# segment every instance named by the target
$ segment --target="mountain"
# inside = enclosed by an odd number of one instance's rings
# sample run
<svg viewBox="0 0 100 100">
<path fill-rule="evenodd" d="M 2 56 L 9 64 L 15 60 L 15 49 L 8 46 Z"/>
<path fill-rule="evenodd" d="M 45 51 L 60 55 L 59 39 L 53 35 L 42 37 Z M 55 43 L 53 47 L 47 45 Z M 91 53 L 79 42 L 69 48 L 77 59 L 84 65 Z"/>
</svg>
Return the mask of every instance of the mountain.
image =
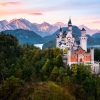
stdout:
<svg viewBox="0 0 100 100">
<path fill-rule="evenodd" d="M 100 38 L 100 32 L 98 33 L 96 33 L 91 36 L 94 38 Z"/>
<path fill-rule="evenodd" d="M 87 34 L 92 35 L 100 31 L 100 30 L 95 29 L 91 29 L 87 27 L 84 25 L 80 25 L 79 27 L 80 29 L 85 28 L 87 33 Z"/>
<path fill-rule="evenodd" d="M 98 33 L 96 33 L 92 35 L 92 37 L 95 41 L 95 44 L 100 45 L 100 32 Z"/>
<path fill-rule="evenodd" d="M 57 26 L 54 26 L 46 22 L 44 22 L 40 24 L 37 24 L 38 31 L 40 34 L 41 36 L 41 33 L 43 37 L 46 36 L 50 35 L 55 32 L 58 28 Z"/>
<path fill-rule="evenodd" d="M 61 22 L 58 22 L 54 24 L 50 24 L 46 22 L 40 23 L 42 24 L 33 23 L 25 19 L 21 18 L 19 19 L 13 19 L 10 21 L 9 22 L 5 20 L 0 21 L 0 31 L 8 30 L 12 30 L 21 29 L 28 30 L 32 31 L 36 33 L 42 37 L 49 36 L 56 32 L 60 27 L 66 27 L 67 25 Z M 86 28 L 87 34 L 91 35 L 95 33 L 99 33 L 100 31 L 100 30 L 89 29 L 89 28 L 83 25 L 79 26 L 79 28 L 83 28 L 84 26 L 85 30 Z"/>
<path fill-rule="evenodd" d="M 34 31 L 32 30 L 36 31 L 37 29 L 37 27 L 33 24 L 27 20 L 25 19 L 14 19 L 9 22 L 7 23 L 9 24 L 5 24 L 5 26 L 1 28 L 0 29 L 1 31 L 6 30 L 11 30 L 22 29 L 29 30 Z"/>
<path fill-rule="evenodd" d="M 44 38 L 46 41 L 50 41 L 56 39 L 56 34 L 59 34 L 60 29 L 59 29 L 51 35 L 49 36 L 44 37 Z M 74 34 L 72 35 L 75 35 L 75 37 L 79 38 L 77 37 L 81 35 L 81 34 L 80 30 L 77 26 L 73 26 L 73 32 Z M 64 27 L 62 28 L 64 32 L 68 30 L 68 27 Z"/>
<path fill-rule="evenodd" d="M 57 26 L 54 26 L 46 22 L 44 22 L 40 24 L 32 23 L 29 21 L 25 19 L 21 19 L 23 18 L 19 19 L 14 19 L 8 22 L 6 20 L 0 21 L 0 31 L 8 30 L 12 30 L 21 29 L 33 31 L 39 35 L 43 37 L 46 36 L 50 35 L 55 32 L 58 28 Z"/>
<path fill-rule="evenodd" d="M 45 37 L 42 37 L 35 32 L 34 31 L 19 29 L 15 29 L 17 30 L 9 30 L 3 31 L 4 33 L 14 35 L 19 40 L 20 44 L 44 44 L 43 47 L 44 48 L 51 48 L 56 46 L 56 34 L 59 34 L 59 30 L 60 32 L 59 28 L 57 31 L 50 35 Z M 100 40 L 99 42 L 100 38 L 100 33 L 95 33 L 97 34 L 91 35 L 93 36 L 87 35 L 88 39 L 88 45 L 98 45 L 99 44 L 100 46 Z M 75 40 L 79 41 L 79 37 L 81 36 L 81 32 L 79 28 L 77 26 L 73 26 L 73 36 L 77 39 Z M 68 30 L 68 28 L 64 27 L 62 28 L 64 32 Z"/>
<path fill-rule="evenodd" d="M 61 22 L 57 22 L 52 26 L 55 26 L 59 28 L 60 27 L 66 27 L 67 25 Z"/>
<path fill-rule="evenodd" d="M 0 28 L 5 27 L 8 23 L 9 22 L 5 20 L 1 20 L 3 21 L 0 21 Z"/>
<path fill-rule="evenodd" d="M 10 34 L 14 36 L 18 39 L 20 44 L 39 44 L 44 42 L 43 38 L 35 33 L 35 32 L 27 30 L 19 29 L 15 29 L 17 30 L 9 30 L 3 31 L 3 33 Z"/>
<path fill-rule="evenodd" d="M 9 27 L 10 26 L 14 29 L 12 30 L 19 29 L 23 29 L 30 30 L 29 26 L 27 26 L 27 23 L 26 25 L 22 19 L 17 20 L 16 18 L 15 20 L 11 20 L 9 23 Z"/>
</svg>

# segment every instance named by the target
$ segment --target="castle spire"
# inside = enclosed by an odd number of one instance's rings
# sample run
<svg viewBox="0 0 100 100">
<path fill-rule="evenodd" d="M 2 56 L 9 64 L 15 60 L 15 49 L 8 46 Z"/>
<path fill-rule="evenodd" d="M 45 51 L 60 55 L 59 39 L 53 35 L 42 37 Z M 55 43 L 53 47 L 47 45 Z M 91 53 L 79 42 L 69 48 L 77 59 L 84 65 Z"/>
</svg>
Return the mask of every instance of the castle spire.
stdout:
<svg viewBox="0 0 100 100">
<path fill-rule="evenodd" d="M 85 28 L 82 28 L 81 32 L 82 31 L 86 31 Z"/>
<path fill-rule="evenodd" d="M 70 19 L 69 17 L 68 26 L 72 26 L 71 18 Z"/>
<path fill-rule="evenodd" d="M 72 25 L 71 18 L 69 18 L 68 25 L 68 30 L 71 31 L 72 31 Z"/>
</svg>

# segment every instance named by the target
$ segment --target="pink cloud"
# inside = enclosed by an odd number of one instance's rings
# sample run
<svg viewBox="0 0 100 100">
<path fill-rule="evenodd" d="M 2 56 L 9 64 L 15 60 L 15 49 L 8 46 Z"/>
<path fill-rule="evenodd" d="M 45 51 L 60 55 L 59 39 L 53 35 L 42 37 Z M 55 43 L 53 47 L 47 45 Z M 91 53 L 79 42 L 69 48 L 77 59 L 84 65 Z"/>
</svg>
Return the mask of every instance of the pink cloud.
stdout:
<svg viewBox="0 0 100 100">
<path fill-rule="evenodd" d="M 20 2 L 0 2 L 0 6 L 9 6 L 18 5 L 22 3 Z"/>
<path fill-rule="evenodd" d="M 39 12 L 36 12 L 32 13 L 28 13 L 31 15 L 43 15 L 43 13 Z"/>
<path fill-rule="evenodd" d="M 25 9 L 20 8 L 16 8 L 18 9 L 8 10 L 4 9 L 6 10 L 0 10 L 0 16 L 11 15 L 18 14 L 22 14 L 35 15 L 43 15 L 42 11 L 43 12 L 42 10 L 34 9 L 27 9 L 23 8 Z"/>
</svg>

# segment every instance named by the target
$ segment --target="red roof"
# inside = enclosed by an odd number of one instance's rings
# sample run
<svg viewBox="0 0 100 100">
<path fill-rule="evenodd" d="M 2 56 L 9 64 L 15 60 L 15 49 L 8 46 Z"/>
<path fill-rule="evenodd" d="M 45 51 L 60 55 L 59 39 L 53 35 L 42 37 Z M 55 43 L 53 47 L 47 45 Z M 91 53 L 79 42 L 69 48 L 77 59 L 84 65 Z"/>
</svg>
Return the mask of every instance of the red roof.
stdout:
<svg viewBox="0 0 100 100">
<path fill-rule="evenodd" d="M 85 53 L 85 49 L 84 51 L 81 47 L 79 49 L 74 52 L 77 54 L 84 54 Z"/>
</svg>

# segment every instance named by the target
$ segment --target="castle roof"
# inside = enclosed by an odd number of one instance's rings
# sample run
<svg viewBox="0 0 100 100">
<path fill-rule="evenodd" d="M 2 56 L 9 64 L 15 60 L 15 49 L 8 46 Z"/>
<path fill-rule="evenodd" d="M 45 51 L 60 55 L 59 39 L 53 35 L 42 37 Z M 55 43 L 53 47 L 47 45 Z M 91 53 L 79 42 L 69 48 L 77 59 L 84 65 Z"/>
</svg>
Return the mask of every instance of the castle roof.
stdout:
<svg viewBox="0 0 100 100">
<path fill-rule="evenodd" d="M 86 31 L 85 28 L 82 28 L 81 32 L 82 31 Z"/>
<path fill-rule="evenodd" d="M 69 19 L 68 24 L 69 25 L 71 25 L 72 24 L 71 19 Z"/>
<path fill-rule="evenodd" d="M 75 52 L 77 54 L 84 54 L 85 52 L 85 50 L 84 50 L 79 46 Z"/>
</svg>

